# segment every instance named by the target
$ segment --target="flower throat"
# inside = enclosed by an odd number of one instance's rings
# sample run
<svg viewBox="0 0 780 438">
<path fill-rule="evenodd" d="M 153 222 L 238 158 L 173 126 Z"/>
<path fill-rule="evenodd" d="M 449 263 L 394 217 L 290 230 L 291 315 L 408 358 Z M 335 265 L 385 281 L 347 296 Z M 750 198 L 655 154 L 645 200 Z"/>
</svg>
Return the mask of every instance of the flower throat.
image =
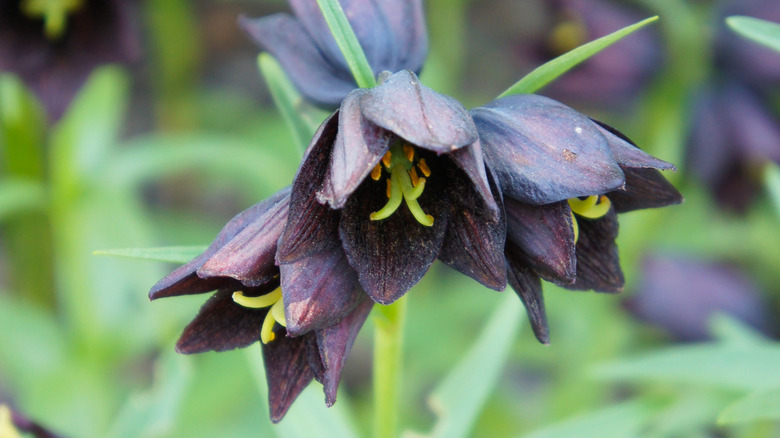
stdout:
<svg viewBox="0 0 780 438">
<path fill-rule="evenodd" d="M 433 225 L 434 219 L 430 214 L 426 214 L 422 209 L 417 200 L 422 194 L 425 188 L 426 178 L 430 176 L 431 172 L 425 160 L 416 156 L 414 147 L 400 141 L 395 143 L 371 172 L 371 178 L 376 181 L 381 179 L 383 167 L 390 174 L 386 179 L 387 187 L 386 192 L 388 199 L 387 204 L 378 211 L 371 213 L 370 220 L 382 220 L 391 216 L 404 201 L 415 219 L 421 224 L 429 227 Z M 423 176 L 418 175 L 418 169 Z"/>
</svg>

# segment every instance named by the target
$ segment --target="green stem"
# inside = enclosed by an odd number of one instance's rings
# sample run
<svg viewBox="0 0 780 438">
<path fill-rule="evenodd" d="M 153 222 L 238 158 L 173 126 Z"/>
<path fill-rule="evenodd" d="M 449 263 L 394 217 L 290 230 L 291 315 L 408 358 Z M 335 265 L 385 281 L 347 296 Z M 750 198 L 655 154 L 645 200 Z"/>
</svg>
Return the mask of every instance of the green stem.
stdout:
<svg viewBox="0 0 780 438">
<path fill-rule="evenodd" d="M 403 329 L 406 312 L 406 298 L 402 297 L 396 303 L 386 306 L 376 306 L 376 312 L 374 318 L 375 329 L 374 364 L 374 438 L 396 438 L 398 434 L 399 405 L 403 344 Z"/>
</svg>

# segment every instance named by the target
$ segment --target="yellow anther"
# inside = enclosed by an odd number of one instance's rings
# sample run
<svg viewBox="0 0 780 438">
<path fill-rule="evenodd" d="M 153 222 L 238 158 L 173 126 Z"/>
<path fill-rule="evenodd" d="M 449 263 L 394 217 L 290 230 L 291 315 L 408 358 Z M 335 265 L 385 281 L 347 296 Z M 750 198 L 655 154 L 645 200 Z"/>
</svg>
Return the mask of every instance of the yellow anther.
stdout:
<svg viewBox="0 0 780 438">
<path fill-rule="evenodd" d="M 380 165 L 378 163 L 372 170 L 370 175 L 373 180 L 377 181 L 381 178 L 381 174 L 382 170 Z"/>
<path fill-rule="evenodd" d="M 407 144 L 403 144 L 403 150 L 404 154 L 408 161 L 412 162 L 414 158 L 414 151 L 413 147 Z"/>
<path fill-rule="evenodd" d="M 411 178 L 412 186 L 417 187 L 419 183 L 419 177 L 414 167 L 412 167 L 409 172 L 409 174 Z"/>
<path fill-rule="evenodd" d="M 19 432 L 13 423 L 12 414 L 9 407 L 3 403 L 0 407 L 0 438 L 20 438 L 21 436 Z"/>
<path fill-rule="evenodd" d="M 389 151 L 383 156 L 382 161 L 385 166 L 385 167 L 389 169 L 391 167 L 392 153 Z"/>
<path fill-rule="evenodd" d="M 244 307 L 251 308 L 263 308 L 271 306 L 282 299 L 281 289 L 279 288 L 274 291 L 267 294 L 255 297 L 248 297 L 243 294 L 243 292 L 239 291 L 233 293 L 232 298 L 236 303 Z"/>
<path fill-rule="evenodd" d="M 417 167 L 418 167 L 425 177 L 429 177 L 431 174 L 431 172 L 425 160 L 421 158 L 417 163 Z"/>
<path fill-rule="evenodd" d="M 392 183 L 391 178 L 387 178 L 386 183 L 386 194 L 389 200 L 390 197 L 391 199 L 392 191 Z"/>
<path fill-rule="evenodd" d="M 261 329 L 261 340 L 263 344 L 267 344 L 275 339 L 275 335 L 273 329 L 275 321 L 270 310 L 264 319 Z"/>
</svg>

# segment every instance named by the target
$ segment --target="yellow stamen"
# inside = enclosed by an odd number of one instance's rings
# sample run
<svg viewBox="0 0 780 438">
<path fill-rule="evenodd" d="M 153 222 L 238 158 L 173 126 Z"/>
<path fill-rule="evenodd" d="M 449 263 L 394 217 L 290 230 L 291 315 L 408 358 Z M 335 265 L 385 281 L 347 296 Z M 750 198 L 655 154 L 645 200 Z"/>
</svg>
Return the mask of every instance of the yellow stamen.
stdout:
<svg viewBox="0 0 780 438">
<path fill-rule="evenodd" d="M 602 217 L 607 214 L 611 206 L 611 203 L 607 197 L 603 195 L 599 196 L 590 196 L 584 200 L 574 199 L 569 199 L 568 202 L 573 212 L 581 216 L 592 219 L 596 219 Z"/>
<path fill-rule="evenodd" d="M 286 319 L 284 313 L 284 305 L 281 288 L 277 288 L 276 290 L 267 294 L 256 297 L 247 297 L 240 291 L 234 292 L 232 296 L 234 302 L 244 307 L 256 309 L 270 307 L 263 321 L 261 328 L 261 341 L 265 344 L 274 340 L 276 336 L 273 331 L 275 322 L 286 328 Z"/>
<path fill-rule="evenodd" d="M 387 178 L 386 181 L 386 196 L 389 198 L 387 199 L 391 198 L 392 194 L 392 183 L 391 178 Z"/>
<path fill-rule="evenodd" d="M 7 405 L 3 404 L 0 407 L 0 438 L 22 438 L 18 430 L 13 423 L 12 416 L 10 409 Z"/>
<path fill-rule="evenodd" d="M 381 174 L 382 170 L 381 167 L 378 163 L 372 170 L 370 176 L 371 174 L 371 178 L 375 181 L 377 181 L 381 178 Z"/>
<path fill-rule="evenodd" d="M 412 186 L 417 187 L 419 183 L 419 177 L 414 167 L 413 167 L 409 170 L 409 174 L 411 178 Z"/>
<path fill-rule="evenodd" d="M 570 212 L 571 214 L 572 227 L 573 227 L 574 241 L 575 245 L 578 241 L 579 233 L 579 228 L 577 220 L 573 212 Z"/>
<path fill-rule="evenodd" d="M 389 151 L 383 156 L 382 161 L 385 166 L 385 167 L 389 169 L 391 167 L 392 153 Z"/>
<path fill-rule="evenodd" d="M 403 144 L 403 150 L 404 154 L 408 161 L 412 162 L 414 158 L 414 151 L 413 147 L 407 144 Z"/>
<path fill-rule="evenodd" d="M 370 220 L 379 220 L 387 218 L 394 213 L 401 204 L 403 196 L 398 179 L 398 171 L 393 171 L 390 178 L 388 180 L 388 202 L 383 208 L 376 212 L 372 212 L 370 215 Z"/>
<path fill-rule="evenodd" d="M 67 22 L 68 16 L 81 8 L 84 0 L 22 0 L 20 4 L 20 8 L 23 13 L 29 17 L 42 19 L 44 23 L 44 31 L 47 38 L 51 40 L 57 40 L 61 38 L 67 29 Z"/>
<path fill-rule="evenodd" d="M 431 172 L 425 160 L 421 158 L 417 163 L 417 166 L 421 171 L 425 177 L 429 177 L 431 174 Z"/>
</svg>

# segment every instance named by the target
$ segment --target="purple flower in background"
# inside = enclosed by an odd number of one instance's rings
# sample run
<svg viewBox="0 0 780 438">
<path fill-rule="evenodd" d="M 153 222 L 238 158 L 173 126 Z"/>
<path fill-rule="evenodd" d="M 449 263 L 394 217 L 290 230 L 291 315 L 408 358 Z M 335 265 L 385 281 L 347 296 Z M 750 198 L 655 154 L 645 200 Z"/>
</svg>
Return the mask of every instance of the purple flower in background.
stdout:
<svg viewBox="0 0 780 438">
<path fill-rule="evenodd" d="M 637 95 L 660 68 L 662 50 L 659 36 L 652 29 L 645 29 L 629 36 L 583 63 L 548 86 L 543 93 L 560 100 L 588 105 L 597 104 L 611 106 L 624 105 Z M 584 44 L 635 23 L 651 15 L 625 3 L 607 0 L 553 0 L 543 2 L 549 22 L 536 37 L 532 37 L 518 47 L 524 60 L 531 68 L 557 57 Z"/>
<path fill-rule="evenodd" d="M 20 1 L 4 1 L 0 3 L 0 70 L 15 73 L 40 98 L 52 121 L 58 121 L 76 93 L 86 80 L 91 71 L 99 65 L 110 63 L 128 63 L 137 59 L 140 53 L 140 44 L 134 19 L 135 2 L 131 0 L 94 0 L 51 2 L 39 0 L 24 0 Z"/>
<path fill-rule="evenodd" d="M 625 301 L 625 306 L 630 312 L 646 322 L 664 330 L 677 339 L 683 341 L 702 341 L 711 339 L 708 327 L 711 317 L 717 314 L 726 314 L 743 322 L 766 334 L 773 333 L 771 318 L 761 291 L 749 278 L 733 267 L 725 264 L 700 260 L 682 255 L 668 255 L 650 254 L 642 262 L 642 275 L 635 294 Z"/>
<path fill-rule="evenodd" d="M 739 212 L 746 210 L 760 187 L 762 168 L 766 162 L 780 163 L 780 120 L 765 97 L 780 86 L 780 54 L 737 35 L 725 26 L 723 20 L 729 15 L 748 15 L 780 23 L 780 3 L 772 0 L 739 0 L 725 3 L 716 15 L 717 31 L 714 42 L 714 68 L 712 80 L 699 91 L 692 108 L 692 119 L 687 158 L 687 165 L 707 186 L 721 205 Z"/>
<path fill-rule="evenodd" d="M 487 165 L 496 178 L 503 195 L 507 229 L 505 253 L 509 283 L 524 302 L 537 338 L 546 344 L 549 340 L 540 279 L 545 279 L 571 289 L 619 292 L 624 283 L 615 240 L 618 231 L 617 214 L 638 209 L 660 207 L 680 203 L 683 197 L 656 169 L 673 170 L 674 166 L 645 153 L 619 132 L 610 127 L 589 118 L 554 100 L 534 95 L 517 95 L 500 99 L 471 111 L 478 130 Z"/>
<path fill-rule="evenodd" d="M 288 76 L 306 98 L 322 106 L 334 108 L 357 86 L 344 57 L 335 41 L 315 0 L 289 0 L 295 16 L 282 13 L 256 19 L 241 18 L 241 25 L 254 41 L 278 59 Z M 379 1 L 341 0 L 340 3 L 375 74 L 385 71 L 396 72 L 407 69 L 419 74 L 427 53 L 427 36 L 421 0 L 385 0 Z"/>
<path fill-rule="evenodd" d="M 184 331 L 177 344 L 177 351 L 187 354 L 209 351 L 222 351 L 244 347 L 261 340 L 268 384 L 271 421 L 279 422 L 301 391 L 314 379 L 323 382 L 327 405 L 334 404 L 343 364 L 360 329 L 372 307 L 372 302 L 364 297 L 356 284 L 348 275 L 339 277 L 340 271 L 333 272 L 333 266 L 326 260 L 316 266 L 309 266 L 303 278 L 296 278 L 313 300 L 337 287 L 336 302 L 324 304 L 338 307 L 338 312 L 317 315 L 318 307 L 307 306 L 307 315 L 296 312 L 295 303 L 286 299 L 279 287 L 296 275 L 294 269 L 281 272 L 274 262 L 278 239 L 287 221 L 290 198 L 289 188 L 277 194 L 237 215 L 223 229 L 205 252 L 160 281 L 149 292 L 150 299 L 216 291 Z M 293 329 L 316 319 L 316 327 L 302 332 L 291 333 Z M 339 296 L 355 298 L 347 304 Z"/>
</svg>

